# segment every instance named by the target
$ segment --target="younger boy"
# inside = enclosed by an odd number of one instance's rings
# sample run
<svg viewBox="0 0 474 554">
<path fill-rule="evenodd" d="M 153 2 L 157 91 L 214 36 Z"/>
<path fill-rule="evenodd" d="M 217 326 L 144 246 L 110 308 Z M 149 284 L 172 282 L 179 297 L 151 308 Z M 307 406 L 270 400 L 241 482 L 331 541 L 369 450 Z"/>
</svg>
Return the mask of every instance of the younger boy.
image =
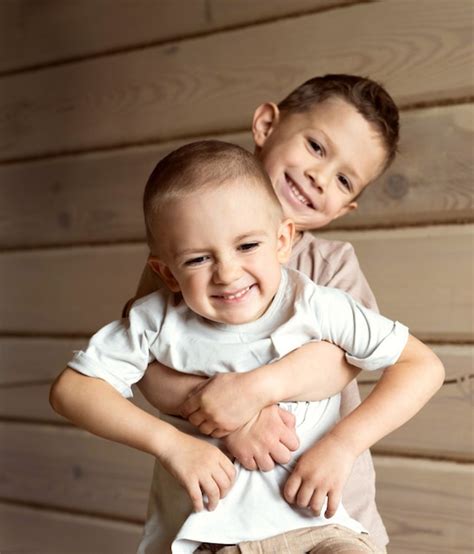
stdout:
<svg viewBox="0 0 474 554">
<path fill-rule="evenodd" d="M 266 174 L 250 154 L 235 146 L 212 141 L 188 145 L 167 156 L 155 169 L 148 182 L 144 202 L 148 238 L 152 254 L 150 262 L 172 293 L 180 293 L 180 299 L 164 291 L 154 293 L 132 306 L 129 318 L 106 326 L 93 337 L 86 351 L 77 353 L 68 366 L 93 378 L 80 391 L 74 390 L 71 370 L 67 370 L 52 389 L 53 406 L 78 424 L 102 436 L 137 447 L 153 454 L 176 480 L 167 480 L 163 471 L 154 477 L 161 490 L 158 509 L 149 520 L 141 551 L 166 552 L 174 538 L 173 552 L 192 552 L 200 543 L 226 544 L 267 538 L 289 530 L 335 524 L 348 529 L 354 552 L 377 552 L 376 548 L 359 534 L 365 530 L 339 506 L 330 521 L 319 516 L 326 495 L 314 486 L 312 476 L 300 471 L 292 486 L 318 516 L 289 506 L 279 493 L 294 465 L 278 466 L 268 473 L 248 471 L 236 463 L 236 478 L 233 486 L 234 469 L 222 451 L 185 433 L 193 432 L 186 422 L 175 420 L 185 434 L 119 402 L 117 394 L 130 395 L 130 386 L 141 378 L 153 358 L 179 371 L 212 376 L 218 373 L 250 371 L 290 352 L 308 341 L 330 340 L 345 350 L 351 364 L 371 370 L 391 366 L 391 387 L 407 386 L 407 375 L 415 376 L 435 367 L 442 373 L 440 362 L 425 346 L 409 335 L 406 328 L 356 304 L 349 296 L 336 290 L 318 287 L 300 273 L 280 268 L 290 255 L 294 229 L 292 221 L 283 218 L 281 208 Z M 298 456 L 325 433 L 325 440 L 350 440 L 356 455 L 412 415 L 401 405 L 387 425 L 377 420 L 377 402 L 335 426 L 339 410 L 338 396 L 319 402 L 297 402 L 286 405 L 295 414 L 300 442 Z M 207 495 L 211 509 L 229 492 L 214 511 L 192 514 L 176 484 L 180 482 L 198 510 L 202 505 L 202 495 Z M 355 428 L 364 430 L 360 437 L 352 437 Z M 98 378 L 111 384 L 114 389 L 103 383 L 97 387 Z"/>
</svg>

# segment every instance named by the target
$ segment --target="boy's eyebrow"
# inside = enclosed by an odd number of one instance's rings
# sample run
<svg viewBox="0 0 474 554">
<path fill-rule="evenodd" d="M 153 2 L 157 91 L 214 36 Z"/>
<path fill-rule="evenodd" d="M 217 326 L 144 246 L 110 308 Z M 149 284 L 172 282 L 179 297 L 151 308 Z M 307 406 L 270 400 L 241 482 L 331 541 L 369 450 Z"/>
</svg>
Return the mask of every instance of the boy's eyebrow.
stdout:
<svg viewBox="0 0 474 554">
<path fill-rule="evenodd" d="M 245 233 L 236 237 L 236 242 L 241 242 L 239 241 L 245 240 L 249 238 L 255 238 L 259 236 L 265 235 L 267 233 L 263 230 L 259 229 L 260 230 L 255 230 L 248 232 Z"/>
</svg>

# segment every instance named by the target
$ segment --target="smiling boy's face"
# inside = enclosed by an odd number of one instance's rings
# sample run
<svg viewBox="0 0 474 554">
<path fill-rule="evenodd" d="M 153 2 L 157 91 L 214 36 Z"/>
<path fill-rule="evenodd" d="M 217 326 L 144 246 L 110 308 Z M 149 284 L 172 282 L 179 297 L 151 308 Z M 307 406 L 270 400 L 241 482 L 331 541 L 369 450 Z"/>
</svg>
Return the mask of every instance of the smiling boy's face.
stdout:
<svg viewBox="0 0 474 554">
<path fill-rule="evenodd" d="M 207 319 L 222 323 L 238 325 L 258 319 L 268 308 L 278 288 L 281 274 L 281 264 L 286 263 L 290 254 L 294 228 L 292 221 L 281 221 L 281 212 L 272 207 L 267 194 L 253 185 L 241 184 L 242 179 L 200 191 L 170 203 L 160 217 L 155 230 L 162 246 L 158 256 L 149 258 L 149 264 L 162 278 L 170 290 L 181 293 L 185 302 L 191 310 Z"/>
<path fill-rule="evenodd" d="M 330 98 L 314 106 L 311 110 L 300 113 L 282 114 L 274 104 L 264 104 L 257 109 L 254 117 L 253 132 L 256 145 L 256 153 L 269 175 L 283 208 L 284 214 L 295 222 L 297 230 L 303 231 L 322 227 L 357 207 L 355 199 L 364 188 L 382 172 L 386 159 L 386 152 L 380 137 L 370 123 L 350 104 L 339 98 Z"/>
</svg>

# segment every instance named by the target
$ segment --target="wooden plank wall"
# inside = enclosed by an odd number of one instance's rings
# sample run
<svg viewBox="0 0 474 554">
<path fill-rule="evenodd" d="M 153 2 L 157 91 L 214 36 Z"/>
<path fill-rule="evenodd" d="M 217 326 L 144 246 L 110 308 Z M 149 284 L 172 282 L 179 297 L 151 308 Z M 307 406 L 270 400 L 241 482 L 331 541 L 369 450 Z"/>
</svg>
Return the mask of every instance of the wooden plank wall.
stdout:
<svg viewBox="0 0 474 554">
<path fill-rule="evenodd" d="M 70 426 L 52 412 L 47 402 L 48 385 L 70 356 L 98 326 L 117 316 L 124 301 L 133 293 L 146 253 L 140 207 L 143 183 L 154 162 L 173 147 L 192 138 L 214 136 L 252 147 L 248 129 L 253 108 L 265 100 L 278 100 L 306 78 L 327 72 L 365 73 L 384 82 L 402 108 L 401 154 L 389 172 L 361 198 L 360 210 L 325 231 L 328 237 L 352 241 L 383 312 L 409 324 L 415 334 L 429 342 L 447 366 L 447 379 L 441 391 L 421 413 L 374 448 L 379 506 L 391 536 L 390 554 L 472 552 L 473 417 L 472 398 L 474 338 L 473 309 L 473 68 L 472 43 L 474 6 L 471 0 L 389 0 L 372 2 L 353 0 L 77 0 L 11 0 L 0 3 L 0 418 L 0 551 L 70 553 L 133 552 L 145 513 L 151 458 L 97 438 Z M 363 396 L 372 388 L 375 375 L 360 376 Z"/>
</svg>

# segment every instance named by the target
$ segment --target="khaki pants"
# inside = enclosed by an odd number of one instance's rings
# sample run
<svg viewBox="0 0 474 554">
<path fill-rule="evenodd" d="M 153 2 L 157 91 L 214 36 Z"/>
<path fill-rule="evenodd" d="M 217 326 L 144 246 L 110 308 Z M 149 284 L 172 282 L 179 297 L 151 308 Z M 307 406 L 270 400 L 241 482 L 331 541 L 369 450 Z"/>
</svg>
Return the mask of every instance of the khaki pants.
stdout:
<svg viewBox="0 0 474 554">
<path fill-rule="evenodd" d="M 207 554 L 215 551 L 221 554 L 345 554 L 365 553 L 382 554 L 384 553 L 370 540 L 366 534 L 360 534 L 342 526 L 334 525 L 326 525 L 324 526 L 298 529 L 259 541 L 244 542 L 234 546 L 203 545 L 197 550 L 201 554 Z"/>
</svg>

